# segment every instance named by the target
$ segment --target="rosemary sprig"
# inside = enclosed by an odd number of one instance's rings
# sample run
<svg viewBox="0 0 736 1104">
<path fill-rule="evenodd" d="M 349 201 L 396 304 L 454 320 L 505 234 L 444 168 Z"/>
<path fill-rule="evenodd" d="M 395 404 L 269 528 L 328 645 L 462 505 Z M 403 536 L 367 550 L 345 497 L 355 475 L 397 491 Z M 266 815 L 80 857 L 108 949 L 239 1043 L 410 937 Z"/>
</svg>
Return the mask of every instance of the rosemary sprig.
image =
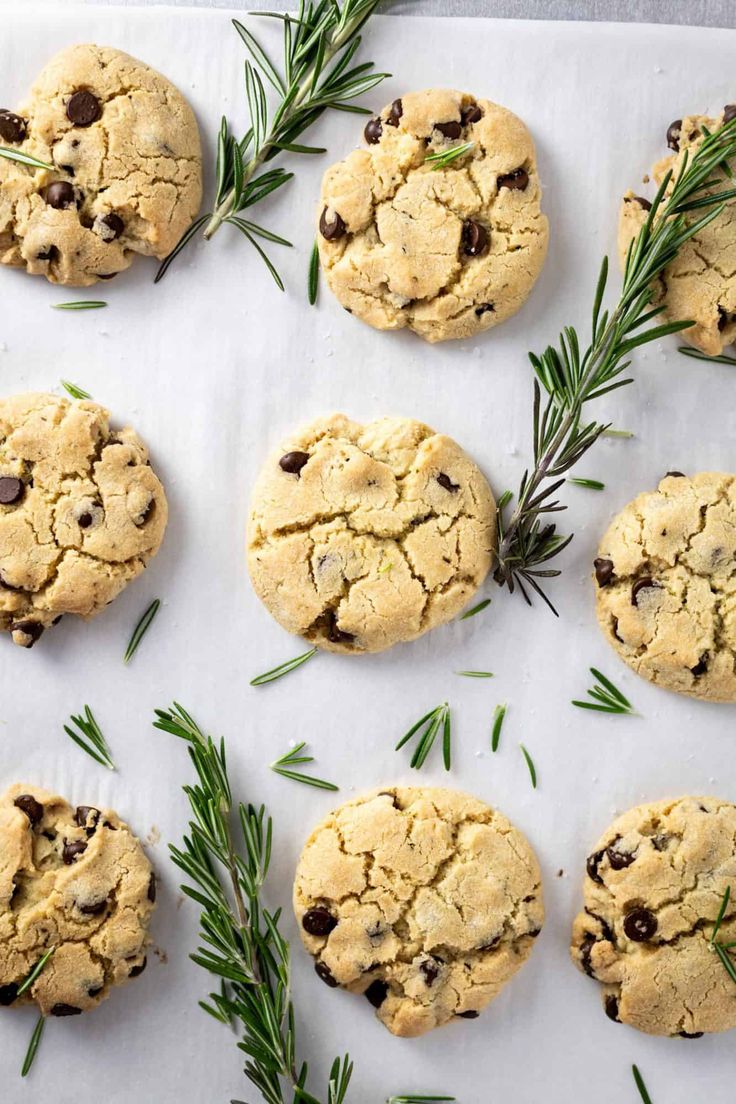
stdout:
<svg viewBox="0 0 736 1104">
<path fill-rule="evenodd" d="M 84 715 L 71 715 L 71 723 L 80 731 L 76 731 L 69 725 L 64 725 L 64 730 L 67 734 L 79 747 L 100 764 L 112 771 L 116 770 L 110 750 L 99 726 L 88 705 L 84 705 Z"/>
<path fill-rule="evenodd" d="M 96 300 L 91 300 L 87 301 L 69 301 L 52 304 L 53 309 L 74 311 L 96 309 L 106 308 L 108 305 L 106 301 Z"/>
<path fill-rule="evenodd" d="M 421 769 L 425 762 L 440 731 L 442 731 L 443 762 L 446 771 L 451 770 L 451 716 L 449 704 L 445 702 L 426 714 L 410 728 L 397 744 L 395 750 L 399 750 L 419 732 L 419 737 L 410 762 L 410 768 Z"/>
<path fill-rule="evenodd" d="M 463 670 L 456 672 L 457 675 L 472 678 L 485 679 L 494 677 L 492 672 L 480 670 Z"/>
<path fill-rule="evenodd" d="M 726 913 L 731 894 L 730 885 L 725 890 L 709 943 L 709 948 L 717 954 L 721 962 L 732 981 L 736 984 L 736 964 L 730 952 L 735 945 L 734 943 L 724 944 L 717 940 L 717 936 Z"/>
<path fill-rule="evenodd" d="M 62 379 L 60 382 L 64 388 L 72 398 L 80 400 L 85 399 L 91 399 L 92 397 L 88 392 L 79 387 L 75 384 L 69 381 Z"/>
<path fill-rule="evenodd" d="M 567 508 L 554 497 L 565 480 L 566 474 L 588 451 L 607 428 L 606 424 L 583 419 L 585 405 L 633 381 L 623 375 L 630 364 L 630 355 L 637 347 L 689 327 L 690 321 L 674 321 L 650 325 L 664 308 L 652 307 L 653 285 L 662 271 L 677 256 L 683 245 L 720 214 L 726 202 L 736 197 L 736 188 L 721 189 L 720 166 L 736 157 L 736 118 L 705 138 L 692 157 L 685 155 L 676 176 L 670 171 L 664 177 L 643 226 L 629 247 L 620 297 L 611 311 L 602 309 L 608 278 L 608 260 L 604 257 L 593 302 L 590 342 L 584 348 L 574 327 L 565 327 L 557 348 L 550 346 L 540 355 L 529 354 L 535 374 L 533 393 L 533 464 L 523 473 L 514 510 L 507 519 L 504 512 L 512 497 L 508 492 L 499 503 L 499 547 L 495 581 L 512 591 L 517 587 L 529 605 L 532 590 L 556 613 L 542 582 L 561 573 L 549 565 L 568 545 L 573 536 L 562 536 L 548 517 Z M 690 212 L 698 213 L 689 221 Z"/>
<path fill-rule="evenodd" d="M 324 149 L 303 145 L 296 140 L 328 109 L 362 113 L 352 102 L 379 84 L 389 74 L 373 72 L 373 62 L 351 65 L 361 42 L 360 31 L 377 7 L 380 0 L 300 0 L 298 14 L 261 13 L 283 21 L 283 69 L 276 67 L 251 32 L 237 20 L 232 21 L 252 60 L 245 61 L 245 86 L 251 125 L 241 139 L 234 137 L 224 116 L 217 141 L 216 188 L 213 208 L 190 227 L 160 267 L 155 281 L 159 281 L 182 250 L 202 229 L 204 239 L 209 241 L 224 223 L 234 226 L 258 252 L 279 287 L 284 288 L 279 276 L 257 238 L 287 246 L 291 243 L 240 214 L 289 182 L 294 174 L 281 168 L 266 167 L 282 152 L 311 155 L 324 153 Z M 265 84 L 271 84 L 280 101 L 270 117 Z"/>
<path fill-rule="evenodd" d="M 453 1102 L 457 1098 L 448 1096 L 430 1096 L 419 1094 L 409 1094 L 407 1095 L 393 1096 L 388 1099 L 387 1104 L 430 1104 L 430 1102 Z"/>
<path fill-rule="evenodd" d="M 643 1104 L 652 1104 L 652 1101 L 639 1070 L 635 1063 L 632 1067 L 632 1071 L 635 1083 L 641 1097 Z"/>
<path fill-rule="evenodd" d="M 141 617 L 134 629 L 124 655 L 124 663 L 128 664 L 137 650 L 144 636 L 150 627 L 160 607 L 160 599 L 156 598 L 151 603 Z"/>
<path fill-rule="evenodd" d="M 44 953 L 44 954 L 17 990 L 16 999 L 24 994 L 35 982 L 45 968 L 57 948 L 52 947 Z"/>
<path fill-rule="evenodd" d="M 686 356 L 715 364 L 724 364 L 732 366 L 736 366 L 736 357 L 725 354 L 715 355 L 709 355 L 691 346 L 680 346 L 677 351 Z"/>
<path fill-rule="evenodd" d="M 37 1053 L 46 1022 L 45 1015 L 40 1014 L 31 1037 L 21 1070 L 21 1075 L 24 1079 L 31 1069 Z"/>
<path fill-rule="evenodd" d="M 596 685 L 587 691 L 592 701 L 580 700 L 574 700 L 570 703 L 579 708 L 613 714 L 628 715 L 635 715 L 635 710 L 629 701 L 617 687 L 596 668 L 591 667 L 590 672 L 597 681 Z"/>
<path fill-rule="evenodd" d="M 580 487 L 598 491 L 603 491 L 605 488 L 605 483 L 595 479 L 575 477 L 568 477 L 567 482 Z"/>
<path fill-rule="evenodd" d="M 507 704 L 497 705 L 494 712 L 493 722 L 491 736 L 491 749 L 494 753 L 498 750 L 502 727 L 505 719 L 507 708 Z"/>
<path fill-rule="evenodd" d="M 317 652 L 317 648 L 313 647 L 306 652 L 285 662 L 265 673 L 257 676 L 250 680 L 250 686 L 258 686 L 267 684 L 277 680 L 295 670 L 314 656 Z"/>
<path fill-rule="evenodd" d="M 519 746 L 527 765 L 529 772 L 532 786 L 535 790 L 537 787 L 537 774 L 535 765 L 530 754 L 524 745 L 520 742 Z"/>
<path fill-rule="evenodd" d="M 19 150 L 5 147 L 0 147 L 0 157 L 23 164 L 30 167 L 52 171 L 55 167 Z"/>
<path fill-rule="evenodd" d="M 306 742 L 302 741 L 289 750 L 278 759 L 270 764 L 270 769 L 280 776 L 320 789 L 332 791 L 338 791 L 339 787 L 333 783 L 315 777 L 293 769 L 294 767 L 315 762 L 314 757 L 300 754 L 306 746 Z"/>
<path fill-rule="evenodd" d="M 317 300 L 319 281 L 319 275 L 320 267 L 318 246 L 315 240 L 310 257 L 308 276 L 308 301 L 310 305 L 315 305 Z"/>
<path fill-rule="evenodd" d="M 447 149 L 439 150 L 430 154 L 425 157 L 425 164 L 430 164 L 434 172 L 443 169 L 460 157 L 468 153 L 474 146 L 475 142 L 466 142 Z"/>
<path fill-rule="evenodd" d="M 481 612 L 491 604 L 492 600 L 493 599 L 487 598 L 481 601 L 469 610 L 460 616 L 459 620 L 465 620 L 470 618 Z"/>
</svg>

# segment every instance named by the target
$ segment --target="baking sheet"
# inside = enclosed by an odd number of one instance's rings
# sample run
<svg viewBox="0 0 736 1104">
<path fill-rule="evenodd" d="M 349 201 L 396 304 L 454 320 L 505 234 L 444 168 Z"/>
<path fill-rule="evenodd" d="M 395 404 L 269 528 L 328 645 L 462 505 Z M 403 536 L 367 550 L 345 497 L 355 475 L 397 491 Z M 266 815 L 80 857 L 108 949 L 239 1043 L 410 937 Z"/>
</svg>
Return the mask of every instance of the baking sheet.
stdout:
<svg viewBox="0 0 736 1104">
<path fill-rule="evenodd" d="M 602 441 L 578 473 L 606 481 L 605 494 L 569 488 L 570 523 L 577 533 L 554 593 L 560 619 L 487 585 L 494 604 L 482 614 L 376 657 L 321 657 L 272 687 L 251 689 L 250 677 L 302 650 L 264 611 L 250 589 L 242 554 L 248 495 L 259 464 L 290 427 L 334 408 L 364 420 L 387 413 L 415 416 L 456 437 L 481 464 L 497 493 L 516 484 L 529 449 L 531 384 L 526 350 L 539 350 L 568 322 L 586 329 L 599 258 L 614 245 L 617 199 L 664 151 L 664 132 L 672 118 L 732 102 L 735 32 L 665 27 L 379 18 L 369 26 L 365 54 L 396 75 L 367 101 L 377 109 L 409 88 L 458 86 L 512 107 L 531 125 L 538 149 L 552 238 L 546 268 L 525 310 L 480 340 L 430 347 L 407 334 L 379 335 L 347 316 L 322 287 L 318 308 L 307 307 L 306 280 L 315 199 L 322 170 L 359 141 L 360 120 L 340 113 L 321 120 L 308 140 L 330 147 L 327 158 L 298 160 L 296 182 L 257 215 L 296 243 L 293 250 L 273 250 L 290 292 L 282 296 L 248 247 L 225 229 L 210 246 L 196 245 L 154 289 L 154 263 L 142 262 L 100 293 L 111 305 L 105 312 L 53 314 L 49 304 L 84 296 L 11 271 L 0 272 L 0 384 L 3 392 L 57 388 L 61 377 L 77 382 L 145 436 L 169 495 L 172 516 L 163 549 L 147 573 L 91 625 L 67 619 L 31 653 L 0 643 L 0 785 L 23 779 L 58 790 L 77 802 L 114 805 L 149 845 L 162 883 L 149 970 L 89 1017 L 50 1022 L 29 1082 L 18 1073 L 34 1021 L 32 1010 L 0 1016 L 0 1079 L 3 1100 L 195 1102 L 256 1098 L 245 1082 L 233 1037 L 195 1007 L 208 979 L 186 957 L 195 945 L 196 915 L 180 898 L 165 844 L 180 840 L 188 813 L 180 788 L 192 776 L 183 746 L 151 728 L 152 711 L 176 698 L 228 743 L 236 793 L 272 809 L 276 844 L 269 899 L 288 906 L 294 862 L 309 830 L 336 801 L 388 782 L 452 784 L 500 806 L 528 835 L 543 865 L 548 919 L 530 962 L 484 1015 L 411 1042 L 390 1037 L 359 998 L 331 991 L 317 981 L 286 909 L 285 929 L 294 942 L 295 995 L 302 1050 L 320 1087 L 334 1055 L 348 1049 L 357 1063 L 351 1101 L 376 1103 L 401 1090 L 447 1092 L 463 1103 L 592 1100 L 604 1104 L 636 1099 L 629 1064 L 639 1063 L 656 1103 L 690 1098 L 725 1102 L 733 1071 L 733 1035 L 690 1041 L 650 1039 L 605 1019 L 596 987 L 568 963 L 567 942 L 588 849 L 616 812 L 638 802 L 687 791 L 736 798 L 732 709 L 672 697 L 636 678 L 610 653 L 595 625 L 588 573 L 596 542 L 612 513 L 668 470 L 735 469 L 736 381 L 730 369 L 682 359 L 669 340 L 636 356 L 636 385 L 606 399 L 605 417 L 637 434 L 632 441 Z M 12 108 L 53 51 L 87 39 L 124 48 L 165 72 L 191 99 L 210 147 L 222 112 L 245 126 L 241 46 L 224 12 L 57 7 L 5 10 L 0 48 L 1 100 Z M 436 757 L 417 776 L 392 746 L 416 718 L 447 697 L 453 709 L 454 767 L 448 777 Z M 569 706 L 589 686 L 588 666 L 599 665 L 631 697 L 642 718 L 595 717 Z M 340 795 L 325 794 L 276 778 L 266 766 L 296 738 L 309 741 L 319 773 L 340 783 Z M 88 702 L 113 747 L 119 774 L 99 769 L 64 737 L 61 724 Z M 158 618 L 128 670 L 121 657 L 135 621 L 155 595 L 164 601 Z M 492 708 L 510 703 L 499 752 L 488 752 Z M 532 791 L 517 741 L 527 745 L 537 765 L 540 789 Z M 464 668 L 491 669 L 496 678 L 474 682 L 453 674 Z"/>
</svg>

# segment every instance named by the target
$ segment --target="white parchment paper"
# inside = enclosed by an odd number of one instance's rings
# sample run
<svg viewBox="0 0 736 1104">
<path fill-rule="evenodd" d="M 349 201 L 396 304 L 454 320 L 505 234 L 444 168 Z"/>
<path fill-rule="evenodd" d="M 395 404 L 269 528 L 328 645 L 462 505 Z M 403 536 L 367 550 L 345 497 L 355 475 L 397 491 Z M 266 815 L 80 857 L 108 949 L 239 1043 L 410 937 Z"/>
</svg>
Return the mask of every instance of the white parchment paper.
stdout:
<svg viewBox="0 0 736 1104">
<path fill-rule="evenodd" d="M 410 335 L 377 334 L 345 314 L 322 287 L 317 310 L 306 305 L 306 274 L 320 173 L 359 141 L 361 121 L 344 114 L 323 119 L 309 137 L 330 155 L 296 163 L 297 180 L 258 216 L 294 241 L 293 250 L 273 249 L 289 290 L 281 295 L 247 245 L 225 229 L 210 246 L 196 245 L 157 288 L 147 261 L 99 291 L 111 306 L 102 313 L 57 314 L 49 305 L 77 295 L 9 270 L 0 273 L 0 386 L 3 392 L 56 388 L 61 377 L 76 381 L 144 435 L 169 494 L 172 518 L 163 550 L 143 578 L 89 626 L 67 619 L 29 653 L 0 640 L 0 786 L 22 778 L 58 790 L 76 802 L 112 804 L 146 838 L 162 882 L 153 936 L 165 963 L 152 953 L 148 972 L 88 1017 L 50 1022 L 31 1079 L 22 1084 L 18 1072 L 34 1020 L 30 1010 L 0 1016 L 0 1099 L 10 1102 L 208 1104 L 236 1097 L 255 1103 L 232 1037 L 195 1007 L 207 979 L 187 958 L 195 943 L 196 915 L 180 898 L 165 843 L 180 840 L 188 812 L 180 789 L 191 773 L 182 745 L 151 728 L 152 711 L 177 697 L 208 727 L 227 736 L 235 788 L 245 800 L 266 801 L 275 817 L 276 846 L 269 900 L 286 905 L 285 926 L 293 942 L 300 1043 L 320 1087 L 333 1055 L 349 1048 L 357 1064 L 351 1101 L 374 1104 L 401 1090 L 448 1092 L 463 1103 L 589 1100 L 610 1104 L 636 1099 L 629 1064 L 640 1064 L 655 1102 L 724 1101 L 733 1081 L 733 1036 L 689 1041 L 650 1039 L 605 1019 L 595 986 L 568 963 L 567 944 L 587 851 L 615 813 L 641 801 L 688 791 L 736 797 L 732 709 L 700 704 L 655 690 L 622 667 L 596 630 L 588 574 L 596 543 L 611 514 L 668 470 L 735 469 L 736 379 L 731 370 L 682 359 L 669 341 L 636 357 L 636 385 L 606 401 L 605 416 L 636 433 L 632 441 L 602 441 L 579 473 L 606 481 L 605 494 L 569 488 L 570 523 L 577 534 L 554 592 L 560 619 L 487 586 L 494 603 L 485 613 L 380 656 L 357 659 L 322 656 L 274 687 L 250 689 L 250 677 L 302 649 L 272 621 L 251 592 L 242 555 L 249 488 L 265 455 L 292 426 L 336 407 L 361 420 L 391 412 L 416 416 L 457 438 L 483 467 L 497 492 L 516 484 L 530 448 L 530 349 L 540 350 L 568 322 L 586 332 L 599 257 L 614 246 L 617 199 L 664 151 L 664 132 L 672 118 L 734 101 L 734 32 L 645 26 L 375 18 L 364 52 L 396 75 L 370 98 L 376 109 L 408 89 L 442 85 L 465 88 L 510 106 L 530 124 L 537 142 L 552 237 L 547 266 L 527 306 L 512 321 L 478 341 L 429 347 Z M 288 909 L 294 864 L 304 837 L 336 799 L 274 777 L 266 765 L 296 739 L 308 739 L 322 774 L 341 784 L 340 798 L 391 781 L 451 783 L 496 804 L 527 833 L 542 861 L 549 919 L 529 964 L 483 1016 L 415 1041 L 395 1040 L 375 1021 L 365 1001 L 323 987 L 303 954 Z M 190 96 L 210 148 L 222 111 L 244 128 L 243 50 L 224 12 L 58 7 L 5 10 L 0 41 L 0 100 L 12 108 L 53 51 L 87 39 L 122 47 L 162 70 Z M 417 777 L 392 745 L 418 716 L 447 697 L 453 709 L 455 766 L 448 778 L 436 759 Z M 591 663 L 613 676 L 643 714 L 639 719 L 590 716 L 569 706 L 587 688 Z M 87 701 L 97 714 L 121 770 L 112 776 L 91 762 L 64 737 L 61 724 Z M 129 670 L 121 657 L 133 624 L 154 595 L 164 606 Z M 497 701 L 510 703 L 500 752 L 489 755 L 490 716 Z M 517 743 L 522 739 L 538 764 L 539 790 L 533 792 Z M 496 679 L 473 682 L 453 674 L 463 668 L 491 669 Z"/>
</svg>

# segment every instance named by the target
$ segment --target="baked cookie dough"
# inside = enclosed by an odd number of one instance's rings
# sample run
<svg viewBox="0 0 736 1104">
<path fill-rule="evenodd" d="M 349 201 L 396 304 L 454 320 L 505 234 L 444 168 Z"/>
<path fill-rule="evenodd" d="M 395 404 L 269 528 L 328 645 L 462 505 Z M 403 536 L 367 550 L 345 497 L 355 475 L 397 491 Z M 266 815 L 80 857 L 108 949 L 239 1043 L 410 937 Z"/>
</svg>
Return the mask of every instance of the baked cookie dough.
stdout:
<svg viewBox="0 0 736 1104">
<path fill-rule="evenodd" d="M 146 446 L 131 429 L 111 430 L 108 411 L 93 401 L 73 401 L 50 394 L 32 393 L 0 399 L 0 631 L 11 632 L 14 643 L 30 648 L 47 628 L 67 613 L 89 618 L 102 610 L 134 578 L 141 573 L 160 546 L 167 520 L 167 503 L 162 486 L 149 465 Z"/>
<path fill-rule="evenodd" d="M 496 545 L 495 503 L 488 484 L 474 463 L 453 440 L 410 418 L 385 418 L 363 425 L 334 413 L 301 430 L 270 457 L 256 483 L 252 497 L 248 535 L 248 563 L 255 592 L 281 625 L 326 650 L 352 653 L 375 652 L 414 638 L 454 617 L 475 593 L 490 569 Z"/>
<path fill-rule="evenodd" d="M 337 809 L 310 835 L 295 871 L 294 909 L 305 948 L 314 956 L 317 975 L 330 987 L 340 986 L 365 996 L 376 1009 L 378 1019 L 395 1035 L 414 1038 L 457 1017 L 476 1019 L 527 959 L 544 922 L 540 869 L 528 841 L 502 814 L 469 795 L 443 788 L 392 787 L 351 800 Z"/>
<path fill-rule="evenodd" d="M 701 473 L 691 477 L 672 471 L 661 481 L 657 491 L 640 494 L 613 521 L 602 540 L 594 563 L 598 620 L 607 639 L 621 658 L 640 675 L 664 688 L 711 701 L 736 702 L 736 476 L 723 473 Z"/>
<path fill-rule="evenodd" d="M 17 111 L 0 110 L 0 143 L 54 166 L 49 172 L 0 158 L 0 262 L 45 276 L 54 283 L 85 287 L 128 268 L 137 253 L 162 258 L 172 250 L 199 210 L 202 192 L 201 143 L 194 114 L 181 93 L 162 75 L 119 50 L 91 45 L 76 45 L 57 54 L 40 74 L 25 105 Z"/>
<path fill-rule="evenodd" d="M 368 148 L 356 150 L 327 171 L 322 182 L 317 237 L 321 263 L 328 284 L 343 307 L 378 330 L 398 330 L 406 326 L 430 342 L 471 337 L 506 320 L 524 304 L 541 270 L 547 251 L 548 223 L 540 208 L 541 194 L 534 144 L 524 123 L 505 107 L 460 92 L 439 89 L 404 94 L 367 123 L 364 134 Z M 471 150 L 440 169 L 426 157 L 467 142 L 473 143 Z"/>
<path fill-rule="evenodd" d="M 684 245 L 656 283 L 654 303 L 664 305 L 664 320 L 692 320 L 694 324 L 677 335 L 708 355 L 718 355 L 736 340 L 736 200 L 725 203 L 723 212 Z M 689 160 L 703 141 L 703 127 L 712 132 L 736 117 L 736 105 L 727 105 L 719 116 L 713 118 L 701 115 L 693 115 L 674 121 L 667 130 L 666 141 L 673 153 L 654 165 L 652 176 L 658 186 L 669 169 L 676 177 L 687 154 Z M 619 219 L 619 251 L 623 266 L 629 245 L 644 223 L 651 205 L 649 200 L 630 191 L 624 196 Z M 731 183 L 716 180 L 712 192 L 723 190 Z M 697 210 L 687 216 L 694 220 L 704 212 Z"/>
<path fill-rule="evenodd" d="M 64 799 L 35 787 L 15 784 L 0 799 L 0 1007 L 35 1002 L 43 1015 L 70 1016 L 92 1009 L 109 996 L 112 988 L 140 975 L 145 968 L 148 927 L 156 896 L 156 879 L 139 841 L 115 812 L 87 806 L 71 807 Z M 17 990 L 49 949 L 55 950 L 35 982 L 19 998 Z"/>
<path fill-rule="evenodd" d="M 576 966 L 601 983 L 604 1008 L 608 1017 L 653 1035 L 696 1037 L 703 1033 L 723 1031 L 736 1026 L 736 986 L 709 943 L 726 889 L 731 888 L 732 898 L 717 937 L 722 944 L 736 940 L 736 806 L 714 798 L 683 797 L 639 806 L 620 816 L 602 836 L 588 859 L 584 891 L 585 908 L 574 921 L 571 952 Z"/>
</svg>

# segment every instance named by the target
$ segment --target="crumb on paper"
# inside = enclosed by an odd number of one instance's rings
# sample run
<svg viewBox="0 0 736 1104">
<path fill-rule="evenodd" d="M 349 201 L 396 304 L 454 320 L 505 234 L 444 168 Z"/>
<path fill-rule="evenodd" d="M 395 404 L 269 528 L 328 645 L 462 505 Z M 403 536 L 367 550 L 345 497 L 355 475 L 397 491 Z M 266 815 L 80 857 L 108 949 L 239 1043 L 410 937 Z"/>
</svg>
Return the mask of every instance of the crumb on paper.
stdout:
<svg viewBox="0 0 736 1104">
<path fill-rule="evenodd" d="M 160 842 L 161 836 L 160 830 L 157 825 L 153 825 L 148 834 L 146 841 L 150 846 L 155 847 Z"/>
</svg>

